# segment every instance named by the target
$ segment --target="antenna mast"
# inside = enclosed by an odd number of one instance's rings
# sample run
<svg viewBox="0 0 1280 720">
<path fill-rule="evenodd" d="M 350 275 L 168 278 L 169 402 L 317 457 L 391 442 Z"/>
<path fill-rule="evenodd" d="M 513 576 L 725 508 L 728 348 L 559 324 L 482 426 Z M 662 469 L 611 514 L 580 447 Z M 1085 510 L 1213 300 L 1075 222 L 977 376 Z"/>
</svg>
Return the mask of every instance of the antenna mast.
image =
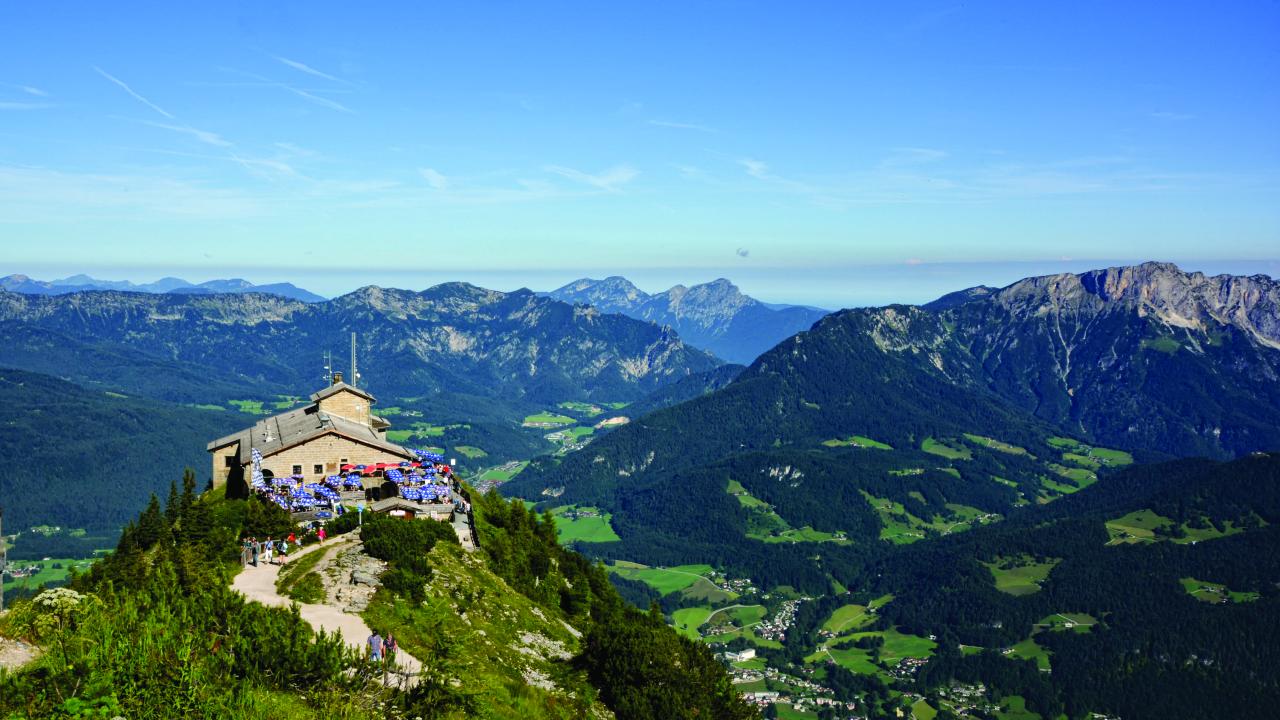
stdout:
<svg viewBox="0 0 1280 720">
<path fill-rule="evenodd" d="M 356 387 L 359 376 L 357 369 L 356 354 L 356 332 L 351 332 L 351 377 L 349 383 L 352 387 Z"/>
</svg>

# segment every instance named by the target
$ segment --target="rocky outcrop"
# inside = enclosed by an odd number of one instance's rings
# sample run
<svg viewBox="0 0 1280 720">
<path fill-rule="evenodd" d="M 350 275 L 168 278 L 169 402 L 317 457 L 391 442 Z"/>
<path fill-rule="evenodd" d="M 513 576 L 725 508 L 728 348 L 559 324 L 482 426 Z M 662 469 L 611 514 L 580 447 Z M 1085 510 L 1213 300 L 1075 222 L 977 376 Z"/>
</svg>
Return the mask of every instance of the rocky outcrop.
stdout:
<svg viewBox="0 0 1280 720">
<path fill-rule="evenodd" d="M 1135 266 L 1106 268 L 1081 274 L 1066 274 L 1027 278 L 994 294 L 994 301 L 1020 317 L 1061 313 L 1088 315 L 1133 311 L 1144 317 L 1151 316 L 1172 327 L 1204 332 L 1210 330 L 1214 323 L 1234 327 L 1266 346 L 1280 349 L 1280 283 L 1264 275 L 1246 276 L 1219 275 L 1210 276 L 1197 272 L 1186 273 L 1171 263 L 1150 262 Z"/>
</svg>

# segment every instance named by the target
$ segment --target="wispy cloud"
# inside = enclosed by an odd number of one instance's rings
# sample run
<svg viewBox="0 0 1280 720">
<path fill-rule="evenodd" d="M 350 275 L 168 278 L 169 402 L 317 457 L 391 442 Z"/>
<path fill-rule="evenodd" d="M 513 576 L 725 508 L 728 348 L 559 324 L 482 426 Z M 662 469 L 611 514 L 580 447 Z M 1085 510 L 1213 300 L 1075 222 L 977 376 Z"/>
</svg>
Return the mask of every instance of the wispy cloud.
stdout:
<svg viewBox="0 0 1280 720">
<path fill-rule="evenodd" d="M 149 121 L 141 121 L 146 125 L 153 127 L 190 135 L 201 142 L 218 147 L 230 147 L 234 144 L 226 140 L 216 133 L 185 126 L 173 125 Z"/>
<path fill-rule="evenodd" d="M 420 168 L 418 172 L 430 187 L 436 190 L 443 190 L 448 188 L 450 184 L 448 178 L 436 170 L 431 168 Z"/>
<path fill-rule="evenodd" d="M 648 124 L 655 126 L 668 128 L 690 130 L 708 133 L 714 133 L 719 132 L 714 128 L 700 124 L 651 119 Z"/>
<path fill-rule="evenodd" d="M 353 110 L 335 101 L 315 95 L 311 93 L 301 89 L 286 85 L 281 85 L 294 94 L 318 105 L 349 114 L 354 114 Z"/>
<path fill-rule="evenodd" d="M 620 192 L 620 187 L 628 183 L 638 176 L 640 172 L 628 165 L 617 165 L 598 174 L 592 174 L 571 168 L 551 165 L 543 168 L 547 171 L 561 176 L 567 179 L 589 185 L 608 192 Z"/>
<path fill-rule="evenodd" d="M 20 84 L 8 83 L 0 83 L 0 87 L 7 87 L 18 91 L 30 96 L 42 98 L 50 97 L 48 93 L 41 89 L 33 86 Z"/>
<path fill-rule="evenodd" d="M 311 158 L 318 157 L 319 153 L 313 150 L 299 146 L 293 143 L 287 142 L 277 142 L 273 145 L 289 155 L 304 158 Z"/>
<path fill-rule="evenodd" d="M 100 68 L 95 66 L 93 69 L 99 74 L 122 89 L 135 99 L 165 117 L 171 120 L 176 119 L 175 116 L 152 102 L 134 90 L 127 84 L 121 80 L 113 76 Z"/>
<path fill-rule="evenodd" d="M 750 158 L 745 158 L 738 161 L 739 165 L 743 167 L 748 175 L 761 180 L 771 180 L 776 177 L 770 174 L 768 164 L 762 161 Z"/>
<path fill-rule="evenodd" d="M 881 162 L 882 166 L 890 167 L 895 166 L 918 165 L 936 162 L 948 158 L 948 153 L 942 150 L 920 147 L 901 147 L 893 148 L 890 155 Z"/>
<path fill-rule="evenodd" d="M 321 71 L 300 62 L 279 56 L 275 56 L 276 60 L 289 67 L 309 75 L 342 84 L 351 84 L 349 81 L 339 78 Z"/>
<path fill-rule="evenodd" d="M 0 110 L 12 110 L 16 111 L 37 110 L 50 108 L 55 106 L 49 103 L 29 102 L 0 102 Z"/>
<path fill-rule="evenodd" d="M 254 216 L 269 212 L 268 204 L 251 194 L 238 190 L 199 184 L 186 179 L 166 178 L 156 173 L 130 174 L 69 173 L 40 168 L 0 166 L 0 223 L 40 222 L 45 223 L 83 222 L 88 219 L 114 219 L 130 221 L 143 217 L 224 220 L 230 218 Z"/>
</svg>

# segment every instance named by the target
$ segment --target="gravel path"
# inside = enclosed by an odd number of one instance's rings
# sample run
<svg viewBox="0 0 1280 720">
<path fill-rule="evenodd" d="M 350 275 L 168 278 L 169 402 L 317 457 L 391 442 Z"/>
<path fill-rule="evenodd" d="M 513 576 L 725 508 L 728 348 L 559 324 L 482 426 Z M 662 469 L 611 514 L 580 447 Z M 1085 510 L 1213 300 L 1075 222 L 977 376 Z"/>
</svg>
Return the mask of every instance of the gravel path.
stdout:
<svg viewBox="0 0 1280 720">
<path fill-rule="evenodd" d="M 340 608 L 327 603 L 309 604 L 298 603 L 301 617 L 313 627 L 330 633 L 339 632 L 346 644 L 360 652 L 365 652 L 367 638 L 373 633 L 360 616 L 344 612 Z M 296 601 L 280 595 L 276 589 L 276 582 L 282 566 L 261 564 L 257 567 L 247 566 L 233 580 L 232 589 L 240 592 L 248 599 L 270 606 L 287 607 Z M 397 672 L 388 677 L 388 684 L 414 684 L 421 669 L 421 663 L 401 648 L 396 654 Z M 313 552 L 324 552 L 328 557 L 321 559 L 314 571 L 322 573 L 333 552 L 341 548 L 352 547 L 352 539 L 338 539 L 322 545 L 313 545 L 288 555 L 289 563 Z"/>
</svg>

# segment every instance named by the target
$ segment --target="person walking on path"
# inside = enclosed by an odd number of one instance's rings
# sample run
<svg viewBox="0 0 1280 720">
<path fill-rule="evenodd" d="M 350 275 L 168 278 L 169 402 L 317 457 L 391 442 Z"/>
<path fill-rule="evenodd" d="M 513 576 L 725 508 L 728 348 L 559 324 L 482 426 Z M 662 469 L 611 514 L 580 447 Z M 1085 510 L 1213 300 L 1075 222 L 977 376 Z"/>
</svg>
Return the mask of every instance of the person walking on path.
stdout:
<svg viewBox="0 0 1280 720">
<path fill-rule="evenodd" d="M 397 643 L 392 633 L 389 631 L 383 643 L 386 661 L 390 665 L 394 665 L 394 657 L 398 647 Z"/>
<path fill-rule="evenodd" d="M 254 538 L 250 538 L 252 550 L 252 563 L 255 568 L 259 565 L 259 558 L 261 551 L 261 544 Z"/>
<path fill-rule="evenodd" d="M 279 563 L 281 566 L 287 563 L 287 555 L 290 545 L 289 541 L 282 539 L 279 543 L 278 549 L 280 554 Z"/>
<path fill-rule="evenodd" d="M 327 536 L 326 531 L 323 526 L 318 529 L 317 534 L 320 543 L 324 542 Z"/>
<path fill-rule="evenodd" d="M 381 661 L 383 649 L 383 640 L 375 628 L 367 641 L 370 652 L 370 659 L 375 663 Z"/>
<path fill-rule="evenodd" d="M 273 542 L 270 536 L 268 536 L 263 543 L 262 548 L 264 563 L 268 565 L 272 564 L 273 548 Z"/>
</svg>

